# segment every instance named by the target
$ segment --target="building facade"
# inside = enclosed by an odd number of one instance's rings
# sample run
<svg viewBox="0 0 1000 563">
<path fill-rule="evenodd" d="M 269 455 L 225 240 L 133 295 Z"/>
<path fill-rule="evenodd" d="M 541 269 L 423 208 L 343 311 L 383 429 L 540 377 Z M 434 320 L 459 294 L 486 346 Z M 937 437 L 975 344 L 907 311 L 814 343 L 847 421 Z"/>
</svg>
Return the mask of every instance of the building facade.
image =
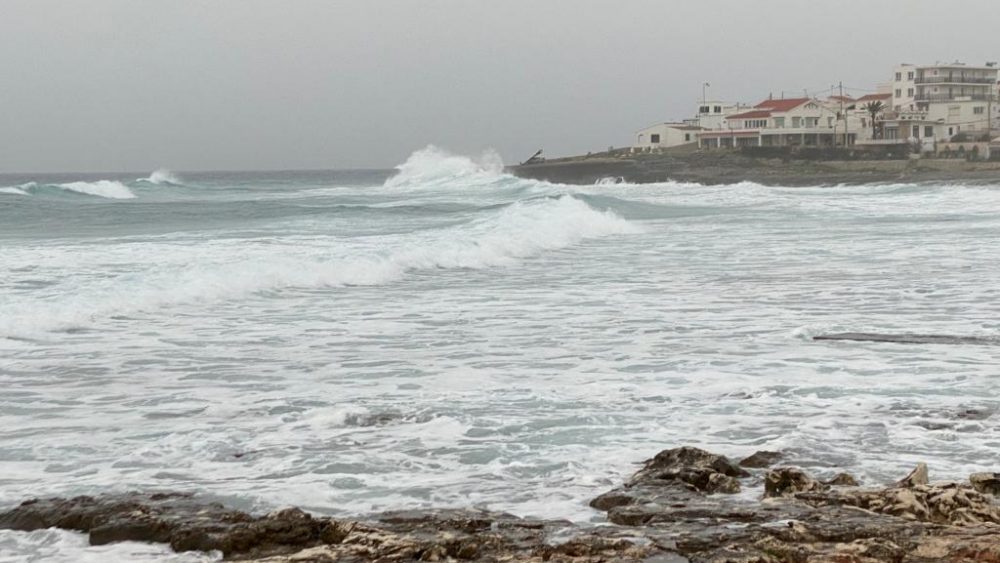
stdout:
<svg viewBox="0 0 1000 563">
<path fill-rule="evenodd" d="M 686 123 L 659 123 L 643 129 L 636 133 L 636 139 L 633 145 L 633 150 L 651 150 L 657 148 L 667 148 L 697 143 L 697 135 L 703 128 Z"/>
</svg>

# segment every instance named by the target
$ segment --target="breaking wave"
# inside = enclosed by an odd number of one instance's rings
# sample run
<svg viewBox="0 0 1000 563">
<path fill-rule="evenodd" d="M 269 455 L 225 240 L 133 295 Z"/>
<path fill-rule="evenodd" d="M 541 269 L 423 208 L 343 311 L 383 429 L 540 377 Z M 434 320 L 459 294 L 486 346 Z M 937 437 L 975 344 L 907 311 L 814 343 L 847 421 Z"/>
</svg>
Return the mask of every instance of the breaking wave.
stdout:
<svg viewBox="0 0 1000 563">
<path fill-rule="evenodd" d="M 13 187 L 0 188 L 0 193 L 4 193 L 16 195 L 36 195 L 57 192 L 67 192 L 111 199 L 132 199 L 137 197 L 129 187 L 119 181 L 105 180 L 100 180 L 91 182 L 80 181 L 60 184 L 40 184 L 36 182 L 30 182 Z"/>
<path fill-rule="evenodd" d="M 119 281 L 108 280 L 91 291 L 73 287 L 72 299 L 15 304 L 0 321 L 0 336 L 34 338 L 41 332 L 86 327 L 114 315 L 141 312 L 184 303 L 209 303 L 243 297 L 265 291 L 380 285 L 400 281 L 408 272 L 459 269 L 484 269 L 516 266 L 522 261 L 548 251 L 572 246 L 588 239 L 638 232 L 637 227 L 610 211 L 601 211 L 572 196 L 565 196 L 515 202 L 469 223 L 387 241 L 376 247 L 365 246 L 331 259 L 330 248 L 320 247 L 310 251 L 312 255 L 294 256 L 295 247 L 269 247 L 252 257 L 233 262 L 231 252 L 220 249 L 205 262 L 193 264 L 178 260 L 173 268 L 151 267 L 146 273 L 134 272 Z M 163 254 L 165 264 L 171 249 L 143 249 L 143 253 Z"/>
<path fill-rule="evenodd" d="M 162 168 L 153 171 L 147 178 L 140 178 L 135 181 L 150 183 L 156 185 L 183 185 L 183 180 L 178 176 L 169 170 Z"/>
<path fill-rule="evenodd" d="M 476 158 L 453 154 L 431 145 L 410 155 L 404 163 L 396 167 L 398 172 L 384 183 L 386 188 L 411 188 L 445 186 L 461 186 L 491 184 L 501 180 L 515 177 L 504 173 L 504 166 L 501 158 L 495 151 L 489 150 Z"/>
</svg>

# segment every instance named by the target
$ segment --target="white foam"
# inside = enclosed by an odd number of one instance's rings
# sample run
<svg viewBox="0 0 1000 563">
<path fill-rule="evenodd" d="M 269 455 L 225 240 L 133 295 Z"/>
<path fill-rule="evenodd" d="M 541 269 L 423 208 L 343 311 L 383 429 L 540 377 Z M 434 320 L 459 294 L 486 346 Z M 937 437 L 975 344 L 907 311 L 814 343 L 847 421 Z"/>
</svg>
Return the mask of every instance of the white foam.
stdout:
<svg viewBox="0 0 1000 563">
<path fill-rule="evenodd" d="M 125 185 L 118 181 L 104 180 L 99 180 L 94 182 L 85 182 L 81 181 L 61 184 L 55 184 L 56 187 L 69 191 L 111 199 L 132 199 L 137 196 Z"/>
<path fill-rule="evenodd" d="M 152 172 L 149 177 L 136 179 L 138 181 L 145 182 L 157 185 L 182 185 L 183 182 L 181 178 L 169 170 L 164 168 L 160 168 Z"/>
<path fill-rule="evenodd" d="M 29 195 L 28 192 L 24 191 L 21 187 L 0 187 L 0 194 L 21 195 Z"/>
<path fill-rule="evenodd" d="M 198 563 L 222 560 L 221 554 L 217 552 L 207 554 L 198 552 L 174 553 L 168 545 L 136 542 L 122 542 L 99 546 L 90 546 L 85 534 L 56 529 L 43 529 L 30 532 L 17 532 L 6 530 L 0 530 L 0 563 L 19 563 L 25 561 L 44 561 L 50 563 L 97 563 L 109 561 L 125 561 L 141 563 L 147 562 Z"/>
<path fill-rule="evenodd" d="M 470 158 L 466 156 L 452 154 L 435 146 L 431 145 L 423 149 L 415 152 L 402 164 L 396 167 L 398 172 L 384 183 L 386 188 L 407 188 L 446 187 L 462 189 L 474 185 L 488 184 L 504 177 L 513 178 L 503 172 L 504 167 L 501 157 L 493 150 L 487 150 L 477 158 Z"/>
<path fill-rule="evenodd" d="M 248 258 L 235 262 L 229 249 L 222 249 L 208 262 L 192 263 L 188 253 L 171 258 L 177 248 L 123 248 L 130 259 L 139 254 L 158 257 L 144 271 L 113 279 L 102 278 L 89 292 L 81 285 L 65 289 L 66 295 L 47 302 L 24 302 L 10 305 L 0 322 L 0 335 L 36 338 L 39 332 L 87 327 L 113 314 L 146 311 L 181 303 L 209 303 L 269 290 L 380 285 L 398 281 L 409 272 L 442 269 L 479 269 L 514 266 L 524 259 L 590 239 L 639 231 L 635 226 L 611 212 L 595 210 L 582 201 L 567 195 L 557 198 L 514 203 L 480 220 L 402 240 L 391 239 L 366 247 L 342 250 L 342 256 L 329 256 L 333 248 L 322 246 L 303 249 L 265 244 L 258 253 L 246 252 Z M 62 258 L 72 261 L 80 257 L 70 255 Z M 107 256 L 87 260 L 108 260 Z"/>
</svg>

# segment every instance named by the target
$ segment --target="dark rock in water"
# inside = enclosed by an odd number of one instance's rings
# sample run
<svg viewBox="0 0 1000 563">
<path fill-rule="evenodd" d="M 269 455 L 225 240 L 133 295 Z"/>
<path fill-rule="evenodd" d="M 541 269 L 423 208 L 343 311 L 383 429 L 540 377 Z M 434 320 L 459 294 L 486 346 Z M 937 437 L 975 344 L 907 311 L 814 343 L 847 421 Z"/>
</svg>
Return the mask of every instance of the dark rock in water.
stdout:
<svg viewBox="0 0 1000 563">
<path fill-rule="evenodd" d="M 275 553 L 296 551 L 319 542 L 330 523 L 314 519 L 299 509 L 288 509 L 257 518 L 245 513 L 225 508 L 222 504 L 198 502 L 189 494 L 161 493 L 149 495 L 133 494 L 105 497 L 82 496 L 69 499 L 29 500 L 0 516 L 0 528 L 24 531 L 55 527 L 89 533 L 90 544 L 98 545 L 121 541 L 168 542 L 175 551 L 220 551 L 227 556 L 238 553 Z"/>
<path fill-rule="evenodd" d="M 974 489 L 979 492 L 996 496 L 1000 496 L 1000 473 L 976 473 L 969 476 L 969 480 Z"/>
<path fill-rule="evenodd" d="M 835 486 L 854 487 L 859 486 L 859 483 L 851 474 L 842 472 L 843 473 L 839 473 L 829 480 L 822 483 L 829 486 Z"/>
<path fill-rule="evenodd" d="M 823 341 L 864 341 L 894 343 L 915 344 L 964 344 L 987 345 L 1000 345 L 1000 339 L 981 337 L 942 335 L 897 334 L 863 333 L 849 332 L 814 336 L 812 340 Z"/>
<path fill-rule="evenodd" d="M 765 490 L 764 497 L 774 497 L 789 496 L 799 493 L 825 490 L 827 486 L 816 480 L 800 469 L 792 467 L 782 467 L 767 472 L 764 481 Z"/>
<path fill-rule="evenodd" d="M 1000 474 L 974 474 L 968 483 L 927 483 L 927 467 L 922 465 L 899 483 L 885 488 L 861 488 L 844 473 L 830 482 L 851 483 L 851 488 L 829 488 L 799 469 L 782 466 L 766 472 L 764 498 L 755 501 L 742 496 L 713 494 L 712 481 L 744 480 L 743 486 L 761 485 L 724 457 L 693 448 L 662 451 L 621 487 L 595 498 L 591 505 L 606 512 L 614 526 L 580 527 L 565 521 L 526 519 L 507 514 L 475 510 L 393 511 L 357 521 L 315 517 L 293 508 L 257 517 L 183 494 L 125 495 L 28 501 L 0 515 L 0 528 L 31 530 L 53 526 L 90 533 L 91 544 L 128 540 L 167 542 L 176 550 L 221 550 L 228 559 L 274 563 L 311 562 L 368 563 L 398 563 L 418 561 L 469 561 L 485 563 L 749 563 L 817 562 L 870 563 L 889 561 L 905 563 L 1000 561 L 1000 509 L 993 498 L 976 489 L 995 490 Z"/>
<path fill-rule="evenodd" d="M 758 451 L 753 454 L 745 458 L 739 462 L 739 466 L 747 468 L 767 468 L 773 465 L 783 459 L 783 454 L 779 452 L 769 451 Z"/>
</svg>

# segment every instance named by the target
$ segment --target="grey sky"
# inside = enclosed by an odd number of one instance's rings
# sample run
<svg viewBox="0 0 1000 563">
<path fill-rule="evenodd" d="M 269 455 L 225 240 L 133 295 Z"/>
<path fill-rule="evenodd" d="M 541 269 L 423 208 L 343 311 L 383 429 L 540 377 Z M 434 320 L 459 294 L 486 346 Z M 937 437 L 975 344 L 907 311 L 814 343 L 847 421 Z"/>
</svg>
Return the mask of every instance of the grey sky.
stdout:
<svg viewBox="0 0 1000 563">
<path fill-rule="evenodd" d="M 633 130 L 658 121 L 688 117 L 701 97 L 701 83 L 710 82 L 709 96 L 751 102 L 783 90 L 788 96 L 838 83 L 863 89 L 888 80 L 892 64 L 961 60 L 974 63 L 1000 59 L 1000 0 L 752 0 L 645 0 L 623 1 L 558 0 L 203 0 L 0 0 L 0 171 L 139 171 L 167 167 L 175 170 L 391 167 L 430 142 L 456 152 L 477 153 L 492 146 L 510 163 L 524 158 L 540 146 L 553 156 L 628 144 Z"/>
</svg>

